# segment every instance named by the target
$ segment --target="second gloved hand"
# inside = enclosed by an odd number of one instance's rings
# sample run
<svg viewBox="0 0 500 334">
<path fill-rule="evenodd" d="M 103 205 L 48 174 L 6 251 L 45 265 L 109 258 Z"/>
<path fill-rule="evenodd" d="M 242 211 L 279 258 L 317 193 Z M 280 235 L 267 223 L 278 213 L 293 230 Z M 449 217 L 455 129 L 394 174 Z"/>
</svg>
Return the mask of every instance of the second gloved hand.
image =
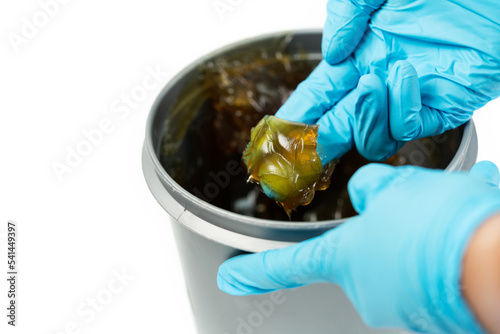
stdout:
<svg viewBox="0 0 500 334">
<path fill-rule="evenodd" d="M 264 293 L 285 288 L 293 288 L 316 282 L 330 282 L 340 285 L 365 321 L 374 327 L 397 327 L 424 333 L 482 333 L 482 329 L 475 319 L 462 295 L 461 288 L 462 261 L 468 242 L 477 228 L 492 215 L 500 211 L 499 171 L 493 163 L 483 162 L 474 166 L 469 175 L 462 173 L 448 173 L 415 167 L 393 167 L 375 164 L 363 167 L 354 175 L 349 184 L 349 192 L 354 207 L 360 214 L 321 236 L 280 250 L 273 250 L 258 254 L 244 255 L 226 261 L 219 269 L 218 284 L 223 291 L 236 295 L 246 295 Z"/>
</svg>

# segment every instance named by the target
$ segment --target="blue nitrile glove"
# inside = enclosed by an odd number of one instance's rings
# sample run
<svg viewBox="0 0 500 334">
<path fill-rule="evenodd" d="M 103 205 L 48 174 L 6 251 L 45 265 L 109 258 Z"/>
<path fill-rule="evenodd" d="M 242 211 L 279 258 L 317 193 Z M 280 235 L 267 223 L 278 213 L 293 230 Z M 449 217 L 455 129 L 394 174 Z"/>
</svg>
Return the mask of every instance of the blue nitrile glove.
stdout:
<svg viewBox="0 0 500 334">
<path fill-rule="evenodd" d="M 265 293 L 284 288 L 293 288 L 316 282 L 331 282 L 341 286 L 367 324 L 376 327 L 397 327 L 425 333 L 483 333 L 461 294 L 461 263 L 468 242 L 479 225 L 500 210 L 499 172 L 496 166 L 490 162 L 482 162 L 473 167 L 470 173 L 448 173 L 416 167 L 392 167 L 387 165 L 373 164 L 361 168 L 350 181 L 348 187 L 351 199 L 355 208 L 360 214 L 321 236 L 283 249 L 232 258 L 219 267 L 218 283 L 221 290 L 234 295 L 245 295 Z"/>
<path fill-rule="evenodd" d="M 363 156 L 371 160 L 381 161 L 392 155 L 401 145 L 400 141 L 407 141 L 441 133 L 468 121 L 474 111 L 500 95 L 500 6 L 497 0 L 331 0 L 328 3 L 328 18 L 324 29 L 322 46 L 324 59 L 313 73 L 302 83 L 278 112 L 276 116 L 289 120 L 320 124 L 319 152 L 324 164 L 334 158 L 339 158 L 355 145 Z"/>
</svg>

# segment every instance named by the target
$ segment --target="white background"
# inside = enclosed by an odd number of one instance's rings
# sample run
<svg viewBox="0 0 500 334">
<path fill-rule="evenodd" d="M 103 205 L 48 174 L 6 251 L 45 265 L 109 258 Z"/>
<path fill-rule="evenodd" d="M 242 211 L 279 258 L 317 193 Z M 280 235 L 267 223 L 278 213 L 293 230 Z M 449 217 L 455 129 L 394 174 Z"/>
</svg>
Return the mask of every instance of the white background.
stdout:
<svg viewBox="0 0 500 334">
<path fill-rule="evenodd" d="M 221 0 L 234 6 L 220 18 L 211 1 L 98 0 L 68 0 L 43 27 L 16 50 L 9 41 L 8 33 L 20 34 L 26 18 L 31 21 L 42 9 L 36 0 L 2 1 L 0 8 L 1 36 L 0 41 L 0 144 L 1 148 L 0 183 L 0 225 L 4 234 L 7 219 L 18 221 L 20 233 L 19 325 L 13 333 L 71 333 L 64 328 L 74 322 L 83 333 L 194 333 L 194 327 L 174 242 L 166 214 L 151 196 L 143 179 L 140 160 L 146 118 L 153 100 L 167 79 L 197 58 L 225 44 L 262 33 L 300 28 L 321 28 L 326 16 L 326 0 L 310 1 Z M 488 159 L 500 164 L 499 140 L 500 101 L 495 101 L 475 114 L 480 143 L 479 160 Z M 69 147 L 75 148 L 85 138 L 83 132 L 97 128 L 103 119 L 111 119 L 114 127 L 81 163 L 59 181 L 51 166 L 55 161 L 63 163 Z M 150 68 L 157 68 L 169 74 L 127 115 L 114 113 L 111 106 L 142 83 Z M 84 317 L 76 310 L 97 295 L 105 296 L 114 271 L 127 271 L 134 278 L 119 292 L 112 294 L 108 304 L 90 320 L 90 315 Z M 1 259 L 0 310 L 6 305 L 5 262 L 5 241 L 1 240 Z M 1 311 L 1 333 L 5 332 L 5 311 Z"/>
</svg>

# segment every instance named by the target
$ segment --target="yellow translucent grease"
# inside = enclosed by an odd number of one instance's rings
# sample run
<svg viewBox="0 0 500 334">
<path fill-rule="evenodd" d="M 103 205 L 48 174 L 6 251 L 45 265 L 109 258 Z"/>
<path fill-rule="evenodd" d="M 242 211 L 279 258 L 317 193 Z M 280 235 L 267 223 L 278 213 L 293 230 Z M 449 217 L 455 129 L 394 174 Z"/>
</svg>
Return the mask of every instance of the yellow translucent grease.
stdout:
<svg viewBox="0 0 500 334">
<path fill-rule="evenodd" d="M 243 154 L 243 159 L 247 167 L 249 177 L 248 181 L 259 184 L 267 196 L 275 200 L 282 206 L 289 216 L 291 212 L 299 206 L 309 204 L 314 197 L 316 190 L 324 190 L 328 188 L 334 167 L 333 162 L 324 167 L 316 150 L 318 133 L 318 125 L 311 125 L 283 120 L 274 116 L 266 116 L 251 130 L 251 140 L 248 144 Z"/>
</svg>

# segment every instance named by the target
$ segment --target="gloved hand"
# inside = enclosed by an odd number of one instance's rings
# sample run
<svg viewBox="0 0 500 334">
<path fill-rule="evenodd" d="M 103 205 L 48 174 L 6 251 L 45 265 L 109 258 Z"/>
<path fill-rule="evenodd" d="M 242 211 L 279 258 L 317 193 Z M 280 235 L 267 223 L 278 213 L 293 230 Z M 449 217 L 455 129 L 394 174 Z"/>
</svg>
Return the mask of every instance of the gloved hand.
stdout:
<svg viewBox="0 0 500 334">
<path fill-rule="evenodd" d="M 500 7 L 497 0 L 329 0 L 328 5 L 328 17 L 324 29 L 322 47 L 324 59 L 310 76 L 296 90 L 275 116 L 289 120 L 320 124 L 318 148 L 323 164 L 346 153 L 355 145 L 362 155 L 371 160 L 382 161 L 394 154 L 404 141 L 435 135 L 465 123 L 474 111 L 500 95 Z"/>
<path fill-rule="evenodd" d="M 321 236 L 280 250 L 273 250 L 257 254 L 238 256 L 227 261 L 219 267 L 218 284 L 223 291 L 235 295 L 245 295 L 265 293 L 284 288 L 293 288 L 316 282 L 330 282 L 340 285 L 367 324 L 376 327 L 397 327 L 425 333 L 483 333 L 462 296 L 460 284 L 463 258 L 468 242 L 479 225 L 500 210 L 499 172 L 496 166 L 489 162 L 482 162 L 473 167 L 469 175 L 462 173 L 447 173 L 415 167 L 392 167 L 387 165 L 373 164 L 363 167 L 353 176 L 348 185 L 349 193 L 354 207 L 360 214 Z"/>
</svg>

